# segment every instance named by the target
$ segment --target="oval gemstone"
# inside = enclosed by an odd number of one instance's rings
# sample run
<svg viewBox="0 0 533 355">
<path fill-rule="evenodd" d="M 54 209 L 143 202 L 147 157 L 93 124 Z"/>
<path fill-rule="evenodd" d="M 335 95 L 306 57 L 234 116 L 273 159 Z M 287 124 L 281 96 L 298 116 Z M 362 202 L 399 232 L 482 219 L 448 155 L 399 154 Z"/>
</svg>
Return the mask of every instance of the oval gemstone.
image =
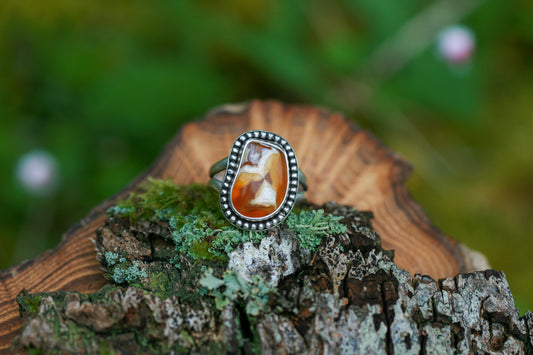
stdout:
<svg viewBox="0 0 533 355">
<path fill-rule="evenodd" d="M 288 178 L 287 163 L 285 154 L 278 147 L 252 141 L 247 144 L 244 151 L 240 166 L 231 190 L 231 197 L 233 205 L 236 211 L 245 217 L 254 218 L 260 218 L 268 216 L 275 212 L 282 204 L 285 198 L 287 192 Z"/>
</svg>

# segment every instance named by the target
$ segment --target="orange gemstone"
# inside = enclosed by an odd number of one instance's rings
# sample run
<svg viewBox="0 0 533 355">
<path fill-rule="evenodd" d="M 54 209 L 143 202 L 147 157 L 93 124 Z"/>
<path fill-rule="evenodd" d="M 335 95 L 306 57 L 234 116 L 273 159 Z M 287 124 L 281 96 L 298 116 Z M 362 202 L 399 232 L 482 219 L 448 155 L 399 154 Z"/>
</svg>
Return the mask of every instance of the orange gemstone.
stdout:
<svg viewBox="0 0 533 355">
<path fill-rule="evenodd" d="M 231 197 L 233 205 L 237 212 L 246 217 L 253 218 L 258 218 L 265 217 L 273 213 L 280 207 L 284 200 L 287 190 L 288 178 L 287 163 L 285 155 L 280 149 L 273 146 L 252 141 L 246 145 L 239 169 L 231 191 Z"/>
</svg>

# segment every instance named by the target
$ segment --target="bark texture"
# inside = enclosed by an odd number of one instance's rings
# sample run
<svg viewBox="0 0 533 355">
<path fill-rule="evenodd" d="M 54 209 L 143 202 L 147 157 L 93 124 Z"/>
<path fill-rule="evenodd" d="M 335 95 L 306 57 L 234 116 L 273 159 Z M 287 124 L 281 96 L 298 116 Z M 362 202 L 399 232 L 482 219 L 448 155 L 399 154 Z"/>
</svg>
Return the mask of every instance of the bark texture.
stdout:
<svg viewBox="0 0 533 355">
<path fill-rule="evenodd" d="M 16 349 L 36 349 L 64 353 L 90 353 L 108 351 L 119 354 L 138 353 L 203 353 L 326 354 L 374 353 L 379 354 L 532 353 L 533 314 L 529 313 L 520 318 L 503 273 L 490 270 L 463 274 L 435 281 L 430 276 L 414 275 L 399 268 L 393 261 L 393 252 L 382 249 L 380 237 L 371 224 L 372 213 L 358 211 L 352 207 L 329 203 L 320 207 L 328 214 L 341 216 L 347 232 L 324 237 L 316 251 L 310 251 L 286 224 L 272 230 L 258 243 L 246 242 L 230 253 L 227 263 L 210 262 L 198 263 L 180 255 L 180 267 L 174 266 L 173 244 L 168 227 L 143 221 L 131 225 L 127 219 L 110 219 L 99 231 L 97 241 L 98 260 L 107 278 L 114 280 L 116 263 L 136 264 L 142 272 L 91 295 L 69 292 L 20 295 L 19 300 L 25 319 L 22 331 L 15 343 Z M 234 275 L 229 283 L 222 275 L 227 266 Z M 218 286 L 210 287 L 214 281 Z"/>
</svg>

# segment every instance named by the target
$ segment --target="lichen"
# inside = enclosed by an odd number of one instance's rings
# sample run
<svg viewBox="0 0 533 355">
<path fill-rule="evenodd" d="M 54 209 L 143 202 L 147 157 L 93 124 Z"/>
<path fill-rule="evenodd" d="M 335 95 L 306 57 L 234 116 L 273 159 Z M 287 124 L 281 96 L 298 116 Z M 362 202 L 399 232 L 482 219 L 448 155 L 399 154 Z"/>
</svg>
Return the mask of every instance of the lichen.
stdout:
<svg viewBox="0 0 533 355">
<path fill-rule="evenodd" d="M 234 249 L 238 244 L 248 241 L 258 242 L 266 234 L 261 232 L 244 232 L 230 225 L 223 216 L 220 210 L 218 202 L 218 196 L 215 191 L 204 185 L 194 184 L 183 186 L 176 185 L 170 180 L 150 179 L 140 187 L 140 191 L 119 202 L 107 211 L 112 218 L 128 218 L 131 224 L 143 220 L 164 223 L 169 226 L 175 245 L 175 251 L 184 254 L 195 260 L 227 259 L 227 253 Z M 115 260 L 111 258 L 109 264 L 112 265 Z M 180 263 L 176 260 L 175 264 L 180 267 Z"/>
<path fill-rule="evenodd" d="M 266 232 L 244 231 L 230 225 L 224 218 L 221 213 L 216 192 L 204 185 L 194 184 L 183 186 L 176 185 L 170 180 L 162 180 L 149 178 L 147 182 L 141 186 L 140 192 L 132 194 L 107 211 L 113 217 L 129 218 L 130 222 L 144 220 L 168 223 L 175 245 L 175 251 L 186 255 L 192 258 L 201 260 L 218 258 L 224 260 L 231 251 L 238 245 L 249 241 L 257 243 L 266 236 Z M 323 236 L 347 232 L 346 226 L 338 222 L 343 218 L 327 214 L 322 210 L 309 210 L 297 208 L 287 219 L 286 225 L 298 235 L 301 245 L 313 251 L 317 248 Z"/>
<path fill-rule="evenodd" d="M 336 234 L 346 233 L 347 227 L 339 222 L 344 217 L 336 216 L 330 214 L 326 215 L 323 209 L 309 211 L 305 210 L 301 210 L 299 214 L 294 213 L 288 216 L 286 223 L 288 227 L 298 235 L 299 241 L 302 247 L 315 251 L 321 243 L 323 237 Z"/>
<path fill-rule="evenodd" d="M 230 225 L 221 214 L 217 193 L 201 185 L 177 186 L 170 181 L 150 179 L 141 189 L 109 210 L 109 218 L 97 232 L 96 241 L 97 257 L 105 276 L 113 285 L 91 295 L 64 292 L 31 299 L 27 294 L 19 301 L 29 310 L 25 329 L 48 329 L 58 341 L 52 342 L 38 338 L 43 349 L 53 350 L 59 344 L 65 349 L 88 349 L 92 352 L 128 352 L 130 346 L 135 346 L 135 352 L 157 353 L 256 352 L 262 348 L 275 321 L 279 321 L 281 329 L 273 335 L 276 342 L 288 334 L 300 340 L 294 350 L 305 349 L 306 343 L 286 315 L 298 316 L 298 304 L 304 305 L 310 317 L 318 308 L 314 303 L 325 293 L 337 300 L 344 271 L 331 267 L 329 262 L 313 263 L 333 254 L 332 250 L 346 260 L 346 269 L 354 264 L 353 254 L 358 244 L 380 249 L 379 237 L 373 234 L 368 217 L 352 209 L 342 210 L 337 205 L 325 206 L 304 205 L 294 211 L 284 223 L 269 231 L 260 232 L 240 230 Z M 44 307 L 54 314 L 42 320 L 39 312 Z M 292 289 L 296 294 L 289 297 L 279 291 Z M 373 237 L 371 242 L 357 240 Z M 347 231 L 358 238 L 346 236 Z M 362 226 L 356 232 L 353 225 Z M 338 282 L 331 281 L 334 276 L 339 278 Z M 327 235 L 328 243 L 321 242 Z M 34 346 L 22 345 L 28 350 Z"/>
<path fill-rule="evenodd" d="M 190 335 L 209 326 L 213 315 L 207 307 L 194 309 L 200 317 L 195 317 L 195 323 L 184 322 L 185 315 L 171 313 L 180 309 L 178 302 L 165 307 L 165 301 L 135 287 L 124 288 L 107 285 L 99 291 L 89 295 L 76 292 L 66 292 L 62 291 L 32 295 L 25 293 L 20 296 L 20 303 L 26 303 L 37 295 L 39 299 L 37 311 L 25 317 L 25 323 L 21 335 L 15 339 L 15 344 L 32 352 L 38 353 L 127 354 L 133 353 L 154 354 L 170 353 L 181 354 L 194 352 L 199 353 L 207 353 L 203 350 L 218 349 L 222 352 L 221 342 L 208 335 L 205 339 L 213 339 L 209 342 L 203 341 L 197 342 L 198 338 Z M 161 329 L 167 329 L 168 336 L 160 336 Z M 180 326 L 175 326 L 177 320 L 181 320 Z M 172 328 L 178 331 L 171 333 Z"/>
<path fill-rule="evenodd" d="M 275 288 L 270 287 L 263 278 L 256 276 L 250 282 L 242 278 L 239 274 L 229 270 L 222 275 L 222 279 L 215 277 L 212 269 L 207 269 L 199 280 L 199 284 L 205 287 L 209 290 L 209 295 L 215 297 L 215 302 L 217 309 L 221 310 L 230 303 L 239 300 L 246 305 L 246 313 L 253 316 L 258 316 L 265 308 L 268 302 L 271 293 L 275 292 Z"/>
<path fill-rule="evenodd" d="M 143 189 L 110 211 L 110 217 L 96 233 L 97 257 L 105 276 L 112 284 L 91 295 L 64 291 L 33 294 L 23 291 L 17 299 L 25 323 L 13 349 L 45 353 L 117 353 L 177 354 L 264 353 L 430 353 L 434 352 L 533 353 L 530 330 L 533 326 L 533 313 L 519 319 L 504 274 L 492 271 L 464 274 L 437 282 L 426 276 L 412 275 L 394 265 L 392 252 L 383 250 L 379 236 L 370 223 L 373 215 L 333 203 L 318 206 L 306 204 L 289 216 L 286 222 L 267 232 L 242 231 L 230 226 L 220 213 L 216 193 L 198 185 L 178 187 L 167 181 L 151 180 Z"/>
<path fill-rule="evenodd" d="M 125 268 L 120 266 L 114 267 L 113 272 L 112 278 L 116 283 L 121 284 L 127 282 L 132 283 L 138 281 L 142 278 L 147 278 L 148 274 L 144 268 L 140 267 L 138 263 L 134 263 L 134 264 Z"/>
<path fill-rule="evenodd" d="M 107 251 L 106 253 L 105 251 L 105 260 L 107 264 L 107 265 L 112 266 L 116 264 L 116 263 L 119 259 L 119 254 L 115 253 L 111 251 Z"/>
<path fill-rule="evenodd" d="M 243 243 L 248 242 L 258 243 L 266 236 L 266 232 L 250 231 L 241 230 L 236 228 L 227 226 L 222 228 L 218 233 L 216 237 L 212 242 L 210 250 L 214 255 L 221 256 L 225 256 L 232 251 L 239 245 Z"/>
</svg>

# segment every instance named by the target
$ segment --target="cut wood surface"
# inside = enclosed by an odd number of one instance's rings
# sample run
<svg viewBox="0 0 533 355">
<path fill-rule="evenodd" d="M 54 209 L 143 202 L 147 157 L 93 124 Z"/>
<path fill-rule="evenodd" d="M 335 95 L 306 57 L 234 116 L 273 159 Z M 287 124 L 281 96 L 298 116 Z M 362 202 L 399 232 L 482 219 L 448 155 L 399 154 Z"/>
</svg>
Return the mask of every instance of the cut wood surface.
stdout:
<svg viewBox="0 0 533 355">
<path fill-rule="evenodd" d="M 178 184 L 209 181 L 208 171 L 211 164 L 226 156 L 236 137 L 245 131 L 259 129 L 275 132 L 285 138 L 294 148 L 301 168 L 307 176 L 309 185 L 307 200 L 316 203 L 331 201 L 353 206 L 360 210 L 371 210 L 375 216 L 373 223 L 380 235 L 385 249 L 394 249 L 396 265 L 414 274 L 425 274 L 437 279 L 476 269 L 471 263 L 472 259 L 463 246 L 445 235 L 433 226 L 419 205 L 412 200 L 404 184 L 411 171 L 411 166 L 372 135 L 341 115 L 313 107 L 286 105 L 276 102 L 254 101 L 246 104 L 221 106 L 209 113 L 205 119 L 184 125 L 151 167 L 117 195 L 103 202 L 65 233 L 62 242 L 55 248 L 34 259 L 14 266 L 0 272 L 0 352 L 7 352 L 11 341 L 22 324 L 15 298 L 23 288 L 31 292 L 62 290 L 74 290 L 88 293 L 99 290 L 106 282 L 98 268 L 93 241 L 96 229 L 105 222 L 107 209 L 119 199 L 125 197 L 148 177 L 171 178 Z"/>
</svg>

